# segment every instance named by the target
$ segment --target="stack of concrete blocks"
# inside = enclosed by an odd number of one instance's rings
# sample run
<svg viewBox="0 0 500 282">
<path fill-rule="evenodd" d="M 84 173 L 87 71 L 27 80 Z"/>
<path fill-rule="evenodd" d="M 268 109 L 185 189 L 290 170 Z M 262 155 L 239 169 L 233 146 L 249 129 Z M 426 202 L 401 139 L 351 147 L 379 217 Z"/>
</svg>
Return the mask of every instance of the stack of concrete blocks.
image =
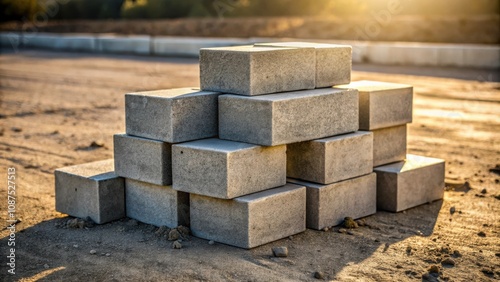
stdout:
<svg viewBox="0 0 500 282">
<path fill-rule="evenodd" d="M 286 186 L 305 190 L 281 202 L 269 197 L 264 211 L 268 222 L 261 222 L 269 234 L 277 235 L 274 239 L 282 238 L 304 230 L 306 227 L 318 229 L 339 224 L 347 215 L 357 218 L 376 213 L 376 178 L 373 172 L 372 132 L 358 132 L 359 109 L 358 104 L 358 92 L 354 89 L 340 89 L 331 86 L 349 83 L 351 74 L 351 46 L 302 43 L 267 43 L 248 46 L 201 49 L 200 57 L 201 89 L 225 93 L 219 97 L 219 138 L 240 144 L 253 144 L 263 150 L 267 150 L 287 147 L 286 152 L 276 164 L 281 166 L 282 176 L 282 186 L 287 180 Z M 193 172 L 193 165 L 188 166 L 189 154 L 179 158 L 174 151 L 174 160 L 182 160 L 182 165 L 174 163 L 174 187 L 191 193 L 191 230 L 196 236 L 246 248 L 250 248 L 272 240 L 265 240 L 252 245 L 253 234 L 261 229 L 253 219 L 265 220 L 263 216 L 256 217 L 257 209 L 249 210 L 245 222 L 251 221 L 244 237 L 251 241 L 244 244 L 235 242 L 228 230 L 241 228 L 241 223 L 234 219 L 235 205 L 249 196 L 223 200 L 221 195 L 212 194 L 199 188 L 195 191 L 183 187 L 196 187 L 193 183 L 179 184 L 176 170 L 183 167 Z M 281 187 L 260 192 L 275 195 L 282 195 Z M 294 232 L 282 229 L 286 226 L 296 226 Z M 189 146 L 180 144 L 185 155 Z M 221 222 L 232 223 L 220 230 Z M 294 214 L 293 218 L 287 218 L 289 214 Z M 247 170 L 257 170 L 249 166 Z"/>
<path fill-rule="evenodd" d="M 373 133 L 373 164 L 377 177 L 377 209 L 395 212 L 405 210 L 426 203 L 443 198 L 444 192 L 444 160 L 429 158 L 407 154 L 407 124 L 412 122 L 413 87 L 409 85 L 371 81 L 358 81 L 345 85 L 341 85 L 337 88 L 348 89 L 356 88 L 359 92 L 359 105 L 360 109 L 359 126 L 360 130 Z"/>
<path fill-rule="evenodd" d="M 89 217 L 97 223 L 105 223 L 126 216 L 148 224 L 172 227 L 188 225 L 195 236 L 243 248 L 251 248 L 299 233 L 308 228 L 319 229 L 340 224 L 345 217 L 361 218 L 375 213 L 377 208 L 397 211 L 442 197 L 443 161 L 410 156 L 404 162 L 406 150 L 406 123 L 411 122 L 412 88 L 408 86 L 367 82 L 349 84 L 351 75 L 351 46 L 304 43 L 270 43 L 235 47 L 208 48 L 200 50 L 200 73 L 201 89 L 187 88 L 131 93 L 125 95 L 126 133 L 114 135 L 114 160 L 65 168 L 56 171 L 56 210 L 77 217 Z"/>
</svg>

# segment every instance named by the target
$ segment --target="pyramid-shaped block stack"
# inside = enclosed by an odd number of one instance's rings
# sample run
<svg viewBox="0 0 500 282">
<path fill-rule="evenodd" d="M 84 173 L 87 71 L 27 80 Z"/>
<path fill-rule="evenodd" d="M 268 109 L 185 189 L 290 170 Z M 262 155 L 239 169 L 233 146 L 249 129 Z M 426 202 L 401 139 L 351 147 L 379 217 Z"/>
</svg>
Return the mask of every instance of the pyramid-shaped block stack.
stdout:
<svg viewBox="0 0 500 282">
<path fill-rule="evenodd" d="M 377 208 L 396 212 L 442 198 L 444 185 L 444 161 L 406 154 L 406 124 L 412 121 L 412 87 L 407 85 L 365 81 L 351 83 L 351 47 L 343 45 L 287 42 L 257 44 L 253 46 L 210 48 L 200 50 L 200 73 L 201 89 L 187 88 L 132 93 L 126 94 L 126 133 L 114 135 L 114 170 L 108 160 L 105 175 L 102 166 L 85 165 L 61 169 L 56 172 L 56 207 L 58 211 L 79 217 L 89 216 L 99 224 L 126 216 L 158 226 L 189 225 L 194 236 L 244 248 L 251 248 L 302 232 L 307 228 L 319 229 L 340 224 L 345 217 L 361 218 L 375 213 Z"/>
</svg>

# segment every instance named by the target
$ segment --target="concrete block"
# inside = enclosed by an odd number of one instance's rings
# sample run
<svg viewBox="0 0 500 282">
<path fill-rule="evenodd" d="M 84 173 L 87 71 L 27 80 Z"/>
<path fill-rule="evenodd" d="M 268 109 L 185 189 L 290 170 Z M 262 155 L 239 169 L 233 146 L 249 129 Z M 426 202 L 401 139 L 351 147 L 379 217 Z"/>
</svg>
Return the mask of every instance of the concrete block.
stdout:
<svg viewBox="0 0 500 282">
<path fill-rule="evenodd" d="M 316 51 L 316 81 L 315 88 L 330 87 L 334 85 L 345 84 L 349 84 L 351 79 L 352 59 L 352 48 L 348 45 L 343 45 L 319 43 L 303 42 L 275 42 L 271 43 L 258 43 L 253 46 L 272 47 L 308 48 L 314 48 Z"/>
<path fill-rule="evenodd" d="M 230 199 L 284 185 L 286 181 L 286 146 L 263 147 L 255 145 L 216 139 L 206 139 L 174 145 L 172 147 L 173 177 L 173 189 L 217 198 Z"/>
<path fill-rule="evenodd" d="M 249 43 L 247 39 L 235 38 L 217 38 L 195 37 L 153 37 L 152 40 L 153 47 L 152 54 L 163 56 L 199 57 L 200 49 L 205 48 L 229 46 L 246 45 Z"/>
<path fill-rule="evenodd" d="M 372 131 L 373 135 L 373 163 L 374 167 L 386 164 L 403 160 L 405 159 L 407 148 L 407 127 L 408 126 L 404 125 L 392 127 L 379 129 Z"/>
<path fill-rule="evenodd" d="M 399 162 L 373 168 L 377 175 L 377 209 L 394 212 L 398 212 L 423 204 L 444 198 L 444 190 L 445 164 L 444 160 L 419 156 L 408 154 L 406 160 Z"/>
<path fill-rule="evenodd" d="M 191 231 L 194 236 L 238 247 L 249 249 L 305 231 L 306 197 L 306 187 L 286 183 L 287 185 L 229 200 L 213 198 L 194 194 L 190 195 L 190 203 Z"/>
<path fill-rule="evenodd" d="M 358 130 L 358 90 L 349 89 L 324 88 L 305 91 L 299 91 L 251 97 L 232 95 L 219 95 L 219 138 L 267 146 L 271 146 L 306 141 L 351 132 Z"/>
<path fill-rule="evenodd" d="M 346 216 L 355 219 L 365 217 L 376 213 L 376 202 L 377 198 L 376 193 L 377 189 L 376 184 L 376 173 L 371 173 L 366 175 L 326 185 L 311 183 L 289 178 L 287 181 L 294 184 L 306 186 L 307 190 L 307 227 L 313 229 L 320 230 L 324 228 L 341 224 Z"/>
<path fill-rule="evenodd" d="M 19 33 L 11 32 L 0 32 L 0 46 L 3 47 L 10 48 L 15 52 L 20 49 L 21 43 L 21 37 Z"/>
<path fill-rule="evenodd" d="M 131 136 L 124 134 L 116 134 L 114 137 L 114 148 L 115 170 L 116 174 L 123 177 L 158 185 L 172 185 L 171 149 L 172 144 L 155 140 Z"/>
<path fill-rule="evenodd" d="M 357 81 L 346 85 L 337 86 L 337 88 L 346 89 L 352 88 L 358 90 L 359 94 L 359 126 L 360 130 L 372 130 L 410 123 L 412 122 L 413 87 L 410 85 L 371 81 Z"/>
<path fill-rule="evenodd" d="M 96 51 L 103 53 L 124 53 L 144 55 L 150 55 L 151 53 L 150 47 L 151 43 L 150 36 L 125 36 L 101 35 L 96 38 Z"/>
<path fill-rule="evenodd" d="M 200 82 L 202 90 L 230 93 L 250 96 L 281 92 L 315 88 L 315 73 L 316 67 L 315 48 L 284 48 L 266 47 L 238 46 L 236 47 L 204 48 L 200 50 Z"/>
<path fill-rule="evenodd" d="M 371 173 L 373 169 L 373 134 L 370 132 L 357 132 L 333 137 L 297 143 L 287 145 L 287 177 L 305 180 L 323 184 L 327 184 Z"/>
<path fill-rule="evenodd" d="M 218 136 L 218 95 L 221 93 L 204 91 L 193 88 L 181 88 L 173 89 L 141 92 L 125 94 L 126 134 L 153 139 L 171 143 L 176 143 Z"/>
<path fill-rule="evenodd" d="M 174 228 L 180 225 L 189 226 L 189 194 L 173 190 L 171 186 L 161 186 L 138 181 L 130 179 L 125 179 L 126 212 L 127 216 L 141 222 L 158 226 L 166 226 Z"/>
<path fill-rule="evenodd" d="M 125 217 L 125 208 L 124 181 L 113 172 L 113 159 L 107 160 L 60 168 L 55 171 L 55 194 L 56 210 L 63 213 L 76 217 L 83 218 L 89 217 L 98 224 L 102 224 Z"/>
<path fill-rule="evenodd" d="M 464 63 L 465 67 L 487 68 L 496 69 L 500 68 L 500 46 L 490 45 L 470 45 L 468 46 L 464 46 Z"/>
</svg>

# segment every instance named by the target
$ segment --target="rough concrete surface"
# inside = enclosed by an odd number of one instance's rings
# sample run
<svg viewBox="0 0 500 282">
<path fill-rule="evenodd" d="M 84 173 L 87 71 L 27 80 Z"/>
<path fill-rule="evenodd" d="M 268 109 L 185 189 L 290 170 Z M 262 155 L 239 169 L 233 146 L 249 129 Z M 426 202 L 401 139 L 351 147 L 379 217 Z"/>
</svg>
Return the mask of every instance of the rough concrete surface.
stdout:
<svg viewBox="0 0 500 282">
<path fill-rule="evenodd" d="M 314 48 L 287 48 L 255 47 L 249 46 L 206 48 L 200 49 L 200 82 L 202 90 L 206 90 L 251 96 L 281 92 L 315 88 L 316 57 Z"/>
<path fill-rule="evenodd" d="M 347 89 L 324 88 L 312 90 L 289 92 L 251 97 L 232 95 L 219 95 L 219 138 L 224 139 L 269 146 L 306 141 L 356 131 L 358 127 L 358 95 L 356 90 Z"/>
<path fill-rule="evenodd" d="M 125 95 L 126 134 L 172 143 L 177 143 L 218 136 L 218 102 L 217 98 L 220 93 L 214 92 L 204 91 L 194 88 L 178 88 L 176 89 L 170 89 L 129 93 Z"/>
<path fill-rule="evenodd" d="M 291 144 L 287 145 L 287 177 L 295 178 L 318 183 L 327 184 L 367 174 L 373 171 L 373 134 L 370 132 L 355 132 L 338 136 Z"/>
<path fill-rule="evenodd" d="M 230 200 L 220 199 L 192 194 L 190 199 L 191 232 L 198 237 L 230 245 L 248 249 L 305 231 L 306 209 L 306 190 L 304 186 L 287 184 L 280 187 L 244 196 Z"/>
<path fill-rule="evenodd" d="M 261 147 L 261 146 L 212 138 L 173 145 L 172 150 L 173 184 L 174 189 L 181 191 L 219 198 L 230 199 L 284 185 L 286 181 L 286 146 Z"/>
<path fill-rule="evenodd" d="M 387 165 L 375 167 L 374 170 L 377 174 L 377 209 L 394 212 L 398 212 L 423 204 L 442 199 L 444 194 L 445 179 L 445 161 L 441 159 L 432 158 L 408 154 L 405 160 Z"/>
<path fill-rule="evenodd" d="M 89 217 L 96 223 L 101 224 L 123 218 L 125 214 L 124 185 L 124 180 L 114 173 L 114 163 L 112 159 L 107 160 L 60 168 L 55 171 L 55 193 L 56 211 L 84 219 Z"/>
<path fill-rule="evenodd" d="M 376 194 L 377 190 L 375 173 L 371 173 L 366 175 L 326 185 L 307 182 L 289 178 L 288 182 L 306 186 L 307 190 L 307 227 L 312 229 L 321 230 L 326 227 L 336 226 L 342 223 L 345 217 L 349 217 L 356 219 L 368 216 L 374 214 L 377 210 L 377 199 Z"/>
</svg>

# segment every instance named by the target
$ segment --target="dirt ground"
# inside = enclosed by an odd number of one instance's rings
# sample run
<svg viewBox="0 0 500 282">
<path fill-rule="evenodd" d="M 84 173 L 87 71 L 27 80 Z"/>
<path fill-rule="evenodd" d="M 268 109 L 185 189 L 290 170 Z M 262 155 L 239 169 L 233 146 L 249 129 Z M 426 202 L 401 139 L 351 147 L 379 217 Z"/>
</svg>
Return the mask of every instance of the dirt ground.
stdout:
<svg viewBox="0 0 500 282">
<path fill-rule="evenodd" d="M 16 216 L 22 221 L 16 225 L 16 275 L 7 274 L 7 263 L 9 231 L 3 228 L 0 234 L 0 281 L 314 281 L 313 272 L 322 271 L 327 279 L 335 281 L 418 281 L 429 277 L 426 273 L 433 264 L 440 267 L 439 281 L 494 281 L 500 279 L 500 199 L 493 197 L 500 195 L 499 170 L 492 169 L 500 164 L 500 86 L 497 71 L 388 67 L 365 65 L 354 65 L 353 80 L 366 79 L 414 84 L 414 121 L 409 128 L 408 146 L 411 153 L 446 159 L 446 180 L 454 189 L 445 192 L 444 200 L 423 205 L 401 213 L 380 212 L 365 219 L 370 226 L 353 230 L 353 235 L 339 233 L 337 227 L 325 232 L 312 230 L 250 250 L 244 250 L 195 238 L 184 242 L 181 250 L 171 249 L 171 243 L 154 235 L 155 228 L 145 224 L 133 225 L 128 219 L 86 229 L 67 229 L 58 227 L 69 219 L 54 210 L 54 170 L 59 167 L 110 158 L 113 154 L 112 134 L 124 131 L 124 92 L 199 85 L 197 59 L 187 59 L 119 56 L 37 51 L 11 52 L 6 49 L 0 57 L 0 181 L 0 203 L 2 227 L 7 226 L 7 169 L 15 167 L 17 191 Z M 287 258 L 274 258 L 270 249 L 275 246 L 288 246 L 290 254 Z M 440 264 L 448 257 L 455 261 L 454 266 Z M 470 182 L 470 189 L 462 184 Z M 90 146 L 94 142 L 103 146 Z M 453 206 L 456 213 L 449 213 Z"/>
</svg>

